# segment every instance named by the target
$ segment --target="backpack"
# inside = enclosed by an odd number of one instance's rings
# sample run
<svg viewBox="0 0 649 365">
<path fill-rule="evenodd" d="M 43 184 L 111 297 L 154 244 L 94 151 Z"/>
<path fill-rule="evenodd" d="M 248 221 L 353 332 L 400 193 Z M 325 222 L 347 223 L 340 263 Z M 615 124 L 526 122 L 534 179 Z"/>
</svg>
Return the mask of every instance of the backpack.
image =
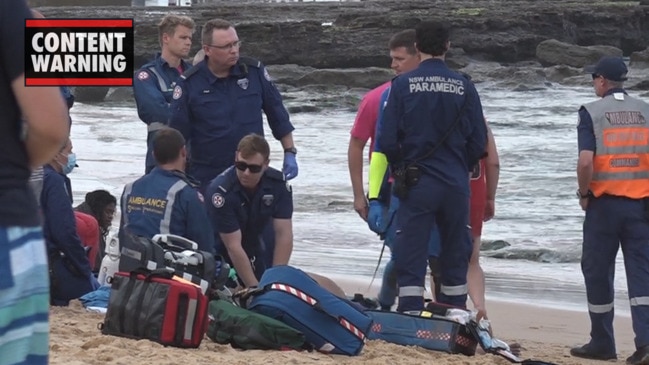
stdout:
<svg viewBox="0 0 649 365">
<path fill-rule="evenodd" d="M 245 309 L 225 300 L 213 300 L 209 302 L 207 336 L 213 341 L 220 344 L 229 344 L 234 348 L 242 349 L 281 350 L 296 350 L 311 349 L 306 342 L 304 334 L 277 320 Z"/>
</svg>

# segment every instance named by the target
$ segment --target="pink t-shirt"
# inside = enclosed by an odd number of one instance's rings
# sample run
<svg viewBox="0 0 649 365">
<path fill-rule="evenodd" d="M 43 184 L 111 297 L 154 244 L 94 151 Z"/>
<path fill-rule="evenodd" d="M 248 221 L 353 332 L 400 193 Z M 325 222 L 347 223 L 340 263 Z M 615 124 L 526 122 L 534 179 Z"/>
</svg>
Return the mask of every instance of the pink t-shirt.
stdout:
<svg viewBox="0 0 649 365">
<path fill-rule="evenodd" d="M 374 141 L 376 126 L 380 104 L 381 94 L 392 84 L 389 81 L 369 91 L 361 100 L 358 110 L 351 132 L 351 136 L 364 141 L 371 140 L 369 153 L 371 157 L 374 145 Z"/>
</svg>

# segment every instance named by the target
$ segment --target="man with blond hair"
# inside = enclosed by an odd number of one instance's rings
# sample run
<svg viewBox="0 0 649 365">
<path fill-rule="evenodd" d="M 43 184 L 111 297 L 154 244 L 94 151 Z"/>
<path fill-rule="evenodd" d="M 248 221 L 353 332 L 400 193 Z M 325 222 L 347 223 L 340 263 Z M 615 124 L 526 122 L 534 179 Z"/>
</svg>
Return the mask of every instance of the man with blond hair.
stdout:
<svg viewBox="0 0 649 365">
<path fill-rule="evenodd" d="M 151 145 L 154 133 L 163 127 L 169 124 L 170 116 L 170 105 L 172 100 L 174 88 L 181 74 L 192 66 L 183 60 L 189 56 L 195 24 L 191 18 L 174 14 L 167 14 L 158 25 L 161 52 L 157 54 L 154 60 L 141 67 L 135 74 L 133 85 L 134 93 L 139 117 L 148 127 L 146 163 L 145 173 L 149 173 L 155 166 L 155 161 L 151 153 Z"/>
</svg>

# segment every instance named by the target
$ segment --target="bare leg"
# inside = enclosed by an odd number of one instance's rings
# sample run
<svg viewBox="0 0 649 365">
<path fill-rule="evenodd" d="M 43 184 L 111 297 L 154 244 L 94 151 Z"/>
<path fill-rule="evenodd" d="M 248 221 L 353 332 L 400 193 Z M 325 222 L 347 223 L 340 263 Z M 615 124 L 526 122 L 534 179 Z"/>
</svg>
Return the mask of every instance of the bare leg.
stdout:
<svg viewBox="0 0 649 365">
<path fill-rule="evenodd" d="M 338 286 L 334 281 L 326 277 L 316 274 L 308 272 L 307 274 L 313 279 L 321 286 L 329 291 L 333 294 L 341 298 L 346 298 L 346 295 L 343 289 Z"/>
<path fill-rule="evenodd" d="M 473 303 L 474 308 L 478 311 L 477 319 L 487 318 L 485 294 L 485 276 L 479 262 L 481 240 L 481 236 L 473 237 L 473 249 L 469 264 L 467 276 L 468 289 L 468 293 Z"/>
</svg>

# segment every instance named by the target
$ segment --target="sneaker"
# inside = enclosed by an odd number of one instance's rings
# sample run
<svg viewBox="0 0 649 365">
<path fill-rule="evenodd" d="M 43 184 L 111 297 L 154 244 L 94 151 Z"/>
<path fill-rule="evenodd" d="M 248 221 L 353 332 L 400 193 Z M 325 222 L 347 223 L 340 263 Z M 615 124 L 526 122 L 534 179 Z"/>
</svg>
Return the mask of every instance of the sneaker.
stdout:
<svg viewBox="0 0 649 365">
<path fill-rule="evenodd" d="M 596 350 L 591 347 L 590 342 L 580 347 L 575 347 L 570 350 L 570 354 L 573 356 L 582 358 L 598 360 L 608 360 L 617 359 L 617 355 L 614 353 L 607 353 Z M 649 365 L 649 363 L 646 364 Z"/>
<path fill-rule="evenodd" d="M 649 346 L 645 346 L 635 351 L 630 357 L 626 359 L 626 364 L 631 365 L 649 365 Z"/>
</svg>

